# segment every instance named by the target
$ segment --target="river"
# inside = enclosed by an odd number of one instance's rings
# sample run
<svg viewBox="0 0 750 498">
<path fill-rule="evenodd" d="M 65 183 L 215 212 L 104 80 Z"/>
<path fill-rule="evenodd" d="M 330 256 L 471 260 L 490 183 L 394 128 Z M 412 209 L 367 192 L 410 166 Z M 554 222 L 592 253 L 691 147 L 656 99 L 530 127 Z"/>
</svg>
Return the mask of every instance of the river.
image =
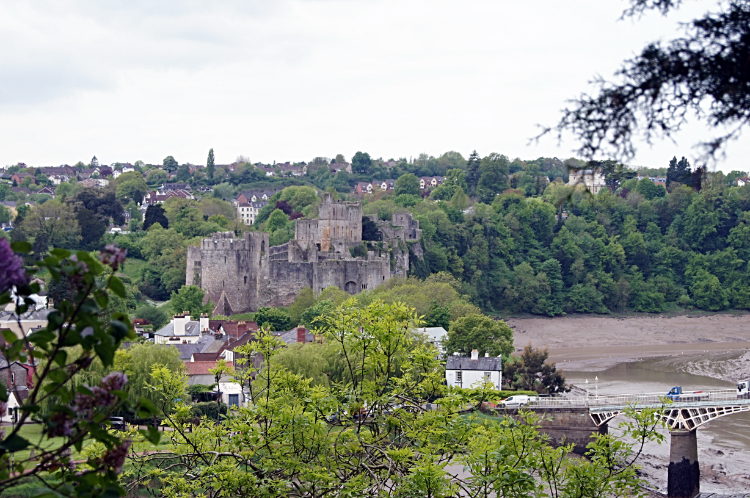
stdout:
<svg viewBox="0 0 750 498">
<path fill-rule="evenodd" d="M 734 389 L 737 382 L 720 379 L 736 377 L 747 371 L 746 363 L 748 359 L 744 351 L 737 350 L 732 352 L 695 355 L 678 355 L 646 358 L 622 363 L 606 368 L 593 368 L 565 370 L 567 382 L 588 390 L 592 394 L 667 393 L 674 385 L 689 390 Z M 723 417 L 698 428 L 699 459 L 701 466 L 701 491 L 734 492 L 750 489 L 750 411 Z M 648 447 L 642 464 L 648 480 L 657 488 L 664 490 L 666 483 L 666 465 L 668 461 L 669 443 L 668 439 L 661 447 L 654 445 Z M 617 418 L 609 424 L 611 428 L 616 427 L 618 423 Z M 709 373 L 703 376 L 696 372 Z"/>
</svg>

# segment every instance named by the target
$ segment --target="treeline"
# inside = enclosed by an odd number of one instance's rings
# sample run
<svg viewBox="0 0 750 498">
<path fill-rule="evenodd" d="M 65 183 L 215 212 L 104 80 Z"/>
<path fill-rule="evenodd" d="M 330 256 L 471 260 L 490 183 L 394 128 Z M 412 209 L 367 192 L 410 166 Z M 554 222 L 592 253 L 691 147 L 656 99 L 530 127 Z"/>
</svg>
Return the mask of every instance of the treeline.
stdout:
<svg viewBox="0 0 750 498">
<path fill-rule="evenodd" d="M 690 307 L 716 311 L 729 308 L 750 309 L 750 186 L 728 188 L 723 181 L 704 180 L 701 192 L 675 182 L 670 193 L 646 179 L 623 181 L 614 193 L 605 188 L 596 195 L 557 181 L 548 184 L 541 196 L 529 197 L 517 189 L 507 189 L 489 204 L 477 202 L 467 210 L 451 201 L 433 202 L 426 199 L 408 207 L 399 206 L 389 194 L 365 205 L 364 212 L 387 218 L 395 211 L 406 210 L 413 212 L 423 231 L 424 261 L 415 261 L 411 272 L 422 279 L 434 272 L 447 271 L 463 282 L 463 292 L 486 311 L 523 312 L 552 316 L 572 312 L 606 313 L 616 311 L 660 312 L 675 306 Z"/>
</svg>

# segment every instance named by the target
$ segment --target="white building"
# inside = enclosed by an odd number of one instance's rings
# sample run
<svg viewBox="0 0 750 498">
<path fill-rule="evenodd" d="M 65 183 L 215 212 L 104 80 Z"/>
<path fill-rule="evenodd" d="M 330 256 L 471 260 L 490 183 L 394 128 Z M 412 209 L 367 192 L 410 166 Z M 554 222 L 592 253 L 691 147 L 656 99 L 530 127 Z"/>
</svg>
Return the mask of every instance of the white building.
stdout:
<svg viewBox="0 0 750 498">
<path fill-rule="evenodd" d="M 427 336 L 428 342 L 434 345 L 442 357 L 445 353 L 445 350 L 443 344 L 447 339 L 447 331 L 442 327 L 421 327 L 415 331 L 423 334 Z"/>
<path fill-rule="evenodd" d="M 190 344 L 198 342 L 201 336 L 202 331 L 207 331 L 209 328 L 209 319 L 208 315 L 202 315 L 199 321 L 191 320 L 190 313 L 186 311 L 180 314 L 174 315 L 171 322 L 154 334 L 154 340 L 155 344 Z"/>
<path fill-rule="evenodd" d="M 603 189 L 607 187 L 604 176 L 600 170 L 571 170 L 570 172 L 568 186 L 584 185 L 591 193 L 596 194 Z"/>
<path fill-rule="evenodd" d="M 485 357 L 480 358 L 477 350 L 473 350 L 470 358 L 458 356 L 450 356 L 447 358 L 446 371 L 446 377 L 447 385 L 450 386 L 469 388 L 477 386 L 487 379 L 494 384 L 496 389 L 500 390 L 502 383 L 502 359 L 499 357 L 490 357 L 488 353 L 485 353 Z"/>
<path fill-rule="evenodd" d="M 242 202 L 237 205 L 237 216 L 245 225 L 253 225 L 261 209 L 269 203 L 265 201 L 252 201 L 250 202 Z"/>
</svg>

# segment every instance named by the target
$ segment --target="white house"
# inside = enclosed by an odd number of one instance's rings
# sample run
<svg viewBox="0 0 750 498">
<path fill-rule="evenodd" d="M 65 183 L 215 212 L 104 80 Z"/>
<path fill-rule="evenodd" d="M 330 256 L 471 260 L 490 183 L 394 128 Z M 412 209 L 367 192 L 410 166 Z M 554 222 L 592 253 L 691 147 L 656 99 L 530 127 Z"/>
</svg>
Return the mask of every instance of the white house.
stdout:
<svg viewBox="0 0 750 498">
<path fill-rule="evenodd" d="M 423 327 L 415 330 L 427 336 L 427 340 L 436 347 L 439 352 L 441 356 L 445 354 L 445 350 L 443 344 L 447 339 L 447 331 L 442 327 Z"/>
<path fill-rule="evenodd" d="M 570 172 L 568 185 L 571 186 L 584 185 L 591 193 L 596 194 L 601 190 L 607 187 L 606 184 L 604 175 L 598 170 L 571 170 Z"/>
<path fill-rule="evenodd" d="M 202 315 L 199 321 L 192 321 L 189 312 L 184 312 L 173 316 L 171 322 L 154 334 L 154 342 L 157 344 L 191 344 L 199 341 L 202 331 L 209 331 L 209 319 L 207 315 Z"/>
<path fill-rule="evenodd" d="M 477 350 L 473 350 L 470 358 L 458 356 L 450 356 L 447 358 L 446 371 L 446 380 L 448 386 L 452 386 L 469 388 L 478 385 L 485 380 L 488 380 L 494 384 L 496 389 L 500 390 L 502 383 L 502 359 L 499 357 L 490 357 L 488 353 L 485 353 L 485 357 L 479 357 Z"/>
<path fill-rule="evenodd" d="M 219 382 L 219 389 L 221 392 L 222 402 L 228 406 L 231 407 L 245 406 L 247 402 L 246 396 L 243 392 L 242 386 L 234 382 Z"/>
</svg>

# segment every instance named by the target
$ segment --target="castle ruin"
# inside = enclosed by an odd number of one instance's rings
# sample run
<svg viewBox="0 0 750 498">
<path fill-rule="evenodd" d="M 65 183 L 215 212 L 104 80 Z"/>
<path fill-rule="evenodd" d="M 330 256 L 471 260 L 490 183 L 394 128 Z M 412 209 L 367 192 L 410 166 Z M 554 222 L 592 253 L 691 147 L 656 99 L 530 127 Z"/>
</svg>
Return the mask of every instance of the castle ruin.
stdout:
<svg viewBox="0 0 750 498">
<path fill-rule="evenodd" d="M 326 193 L 319 208 L 319 219 L 295 219 L 295 238 L 284 245 L 270 247 L 268 232 L 245 232 L 242 238 L 235 238 L 234 232 L 219 232 L 201 241 L 201 245 L 188 247 L 186 277 L 186 285 L 199 285 L 215 305 L 213 313 L 229 316 L 240 313 L 257 311 L 260 307 L 286 306 L 292 303 L 296 295 L 307 286 L 317 293 L 332 285 L 351 294 L 375 288 L 395 275 L 406 275 L 409 269 L 409 244 L 415 249 L 414 253 L 421 256 L 421 247 L 417 243 L 421 237 L 420 223 L 407 213 L 394 214 L 392 222 L 375 220 L 382 236 L 375 249 L 367 251 L 367 257 L 353 257 L 350 249 L 362 245 L 362 202 L 346 202 L 334 200 Z"/>
</svg>

